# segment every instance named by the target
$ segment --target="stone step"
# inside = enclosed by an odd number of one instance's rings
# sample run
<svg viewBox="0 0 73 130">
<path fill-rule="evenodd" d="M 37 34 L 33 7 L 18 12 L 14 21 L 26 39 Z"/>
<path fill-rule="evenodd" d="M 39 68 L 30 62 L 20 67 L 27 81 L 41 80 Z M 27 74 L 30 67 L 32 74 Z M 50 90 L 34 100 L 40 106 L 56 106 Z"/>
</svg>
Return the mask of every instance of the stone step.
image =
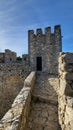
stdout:
<svg viewBox="0 0 73 130">
<path fill-rule="evenodd" d="M 41 102 L 53 105 L 57 106 L 58 105 L 58 101 L 54 99 L 52 100 L 39 95 L 32 95 L 32 100 L 35 102 Z"/>
</svg>

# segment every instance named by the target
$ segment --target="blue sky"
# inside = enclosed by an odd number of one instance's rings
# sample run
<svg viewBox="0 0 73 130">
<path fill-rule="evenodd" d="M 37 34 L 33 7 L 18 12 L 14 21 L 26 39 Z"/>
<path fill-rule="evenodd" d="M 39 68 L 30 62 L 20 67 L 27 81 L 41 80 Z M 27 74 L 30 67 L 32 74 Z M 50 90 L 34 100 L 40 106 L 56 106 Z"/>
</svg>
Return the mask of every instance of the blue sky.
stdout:
<svg viewBox="0 0 73 130">
<path fill-rule="evenodd" d="M 4 51 L 4 49 L 10 49 L 17 52 L 19 56 L 20 55 L 21 55 L 28 52 L 28 30 L 34 29 L 35 30 L 38 28 L 42 28 L 44 32 L 44 28 L 50 26 L 51 26 L 53 31 L 54 24 L 55 25 L 60 24 L 62 29 L 62 33 L 63 39 L 62 41 L 63 51 L 72 51 L 73 53 L 73 0 L 0 0 L 0 52 Z"/>
</svg>

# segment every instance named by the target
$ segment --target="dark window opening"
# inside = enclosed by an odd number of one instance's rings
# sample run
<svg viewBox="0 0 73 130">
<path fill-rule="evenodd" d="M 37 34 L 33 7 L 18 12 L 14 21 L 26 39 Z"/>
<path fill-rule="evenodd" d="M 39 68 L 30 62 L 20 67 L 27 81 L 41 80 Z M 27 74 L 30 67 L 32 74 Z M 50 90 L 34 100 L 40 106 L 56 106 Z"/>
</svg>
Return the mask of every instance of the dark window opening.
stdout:
<svg viewBox="0 0 73 130">
<path fill-rule="evenodd" d="M 24 61 L 26 61 L 26 57 L 24 57 Z"/>
<path fill-rule="evenodd" d="M 10 61 L 12 61 L 12 58 L 10 58 Z"/>
<path fill-rule="evenodd" d="M 37 57 L 36 59 L 36 63 L 37 71 L 42 71 L 42 57 Z"/>
</svg>

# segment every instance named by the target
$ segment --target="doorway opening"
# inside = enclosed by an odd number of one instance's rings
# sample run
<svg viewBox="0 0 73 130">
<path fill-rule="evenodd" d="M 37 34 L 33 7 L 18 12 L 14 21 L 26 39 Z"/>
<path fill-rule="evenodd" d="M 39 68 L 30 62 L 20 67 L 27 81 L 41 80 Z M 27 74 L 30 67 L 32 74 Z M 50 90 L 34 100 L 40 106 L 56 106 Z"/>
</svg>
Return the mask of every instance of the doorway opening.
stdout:
<svg viewBox="0 0 73 130">
<path fill-rule="evenodd" d="M 37 57 L 36 59 L 36 63 L 37 71 L 42 71 L 42 57 Z"/>
</svg>

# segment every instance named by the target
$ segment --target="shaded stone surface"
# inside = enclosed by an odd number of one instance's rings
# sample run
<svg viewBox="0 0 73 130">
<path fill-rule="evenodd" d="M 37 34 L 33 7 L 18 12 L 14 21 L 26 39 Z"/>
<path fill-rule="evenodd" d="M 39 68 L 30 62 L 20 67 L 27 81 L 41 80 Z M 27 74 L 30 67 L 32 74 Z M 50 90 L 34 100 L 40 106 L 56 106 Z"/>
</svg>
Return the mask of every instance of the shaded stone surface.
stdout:
<svg viewBox="0 0 73 130">
<path fill-rule="evenodd" d="M 28 65 L 27 65 L 24 63 L 8 63 L 10 64 L 6 63 L 8 64 L 2 63 L 0 63 L 0 119 L 3 117 L 6 112 L 10 109 L 11 105 L 13 102 L 13 101 L 20 91 L 22 89 L 24 82 L 25 79 L 29 73 Z"/>
<path fill-rule="evenodd" d="M 44 72 L 49 72 L 51 74 L 58 74 L 58 58 L 59 54 L 62 50 L 62 40 L 61 31 L 61 27 L 60 25 L 56 25 L 55 27 L 54 25 L 54 32 L 51 32 L 51 27 L 49 27 L 45 28 L 45 32 L 44 34 L 41 28 L 40 28 L 36 30 L 36 34 L 34 31 L 35 30 L 29 30 L 28 33 L 28 45 L 29 55 L 29 59 L 31 70 L 36 70 L 34 71 L 38 70 L 36 71 L 40 70 L 40 71 L 42 70 Z M 38 64 L 38 60 L 39 58 L 39 63 L 42 63 L 40 64 L 42 65 Z M 40 68 L 38 67 L 41 66 Z"/>
<path fill-rule="evenodd" d="M 35 82 L 36 74 L 35 72 L 31 72 L 29 76 L 25 79 L 23 88 L 15 99 L 10 109 L 9 110 L 0 121 L 0 130 L 22 130 L 26 129 L 25 126 L 26 128 L 26 124 L 28 117 L 30 108 L 31 96 L 32 90 L 34 86 Z"/>
<path fill-rule="evenodd" d="M 58 89 L 58 85 L 59 85 L 58 79 L 51 75 L 44 73 L 40 73 L 38 74 L 37 75 L 37 79 L 36 84 L 33 91 L 32 100 L 30 109 L 30 113 L 28 121 L 26 130 L 61 130 L 58 122 L 58 107 L 57 103 L 58 105 L 57 93 L 56 93 Z"/>
<path fill-rule="evenodd" d="M 59 90 L 58 99 L 59 104 L 58 106 L 59 120 L 62 130 L 73 130 L 73 53 L 69 53 L 70 52 L 66 53 L 60 53 L 59 60 L 59 74 L 60 86 Z"/>
</svg>

